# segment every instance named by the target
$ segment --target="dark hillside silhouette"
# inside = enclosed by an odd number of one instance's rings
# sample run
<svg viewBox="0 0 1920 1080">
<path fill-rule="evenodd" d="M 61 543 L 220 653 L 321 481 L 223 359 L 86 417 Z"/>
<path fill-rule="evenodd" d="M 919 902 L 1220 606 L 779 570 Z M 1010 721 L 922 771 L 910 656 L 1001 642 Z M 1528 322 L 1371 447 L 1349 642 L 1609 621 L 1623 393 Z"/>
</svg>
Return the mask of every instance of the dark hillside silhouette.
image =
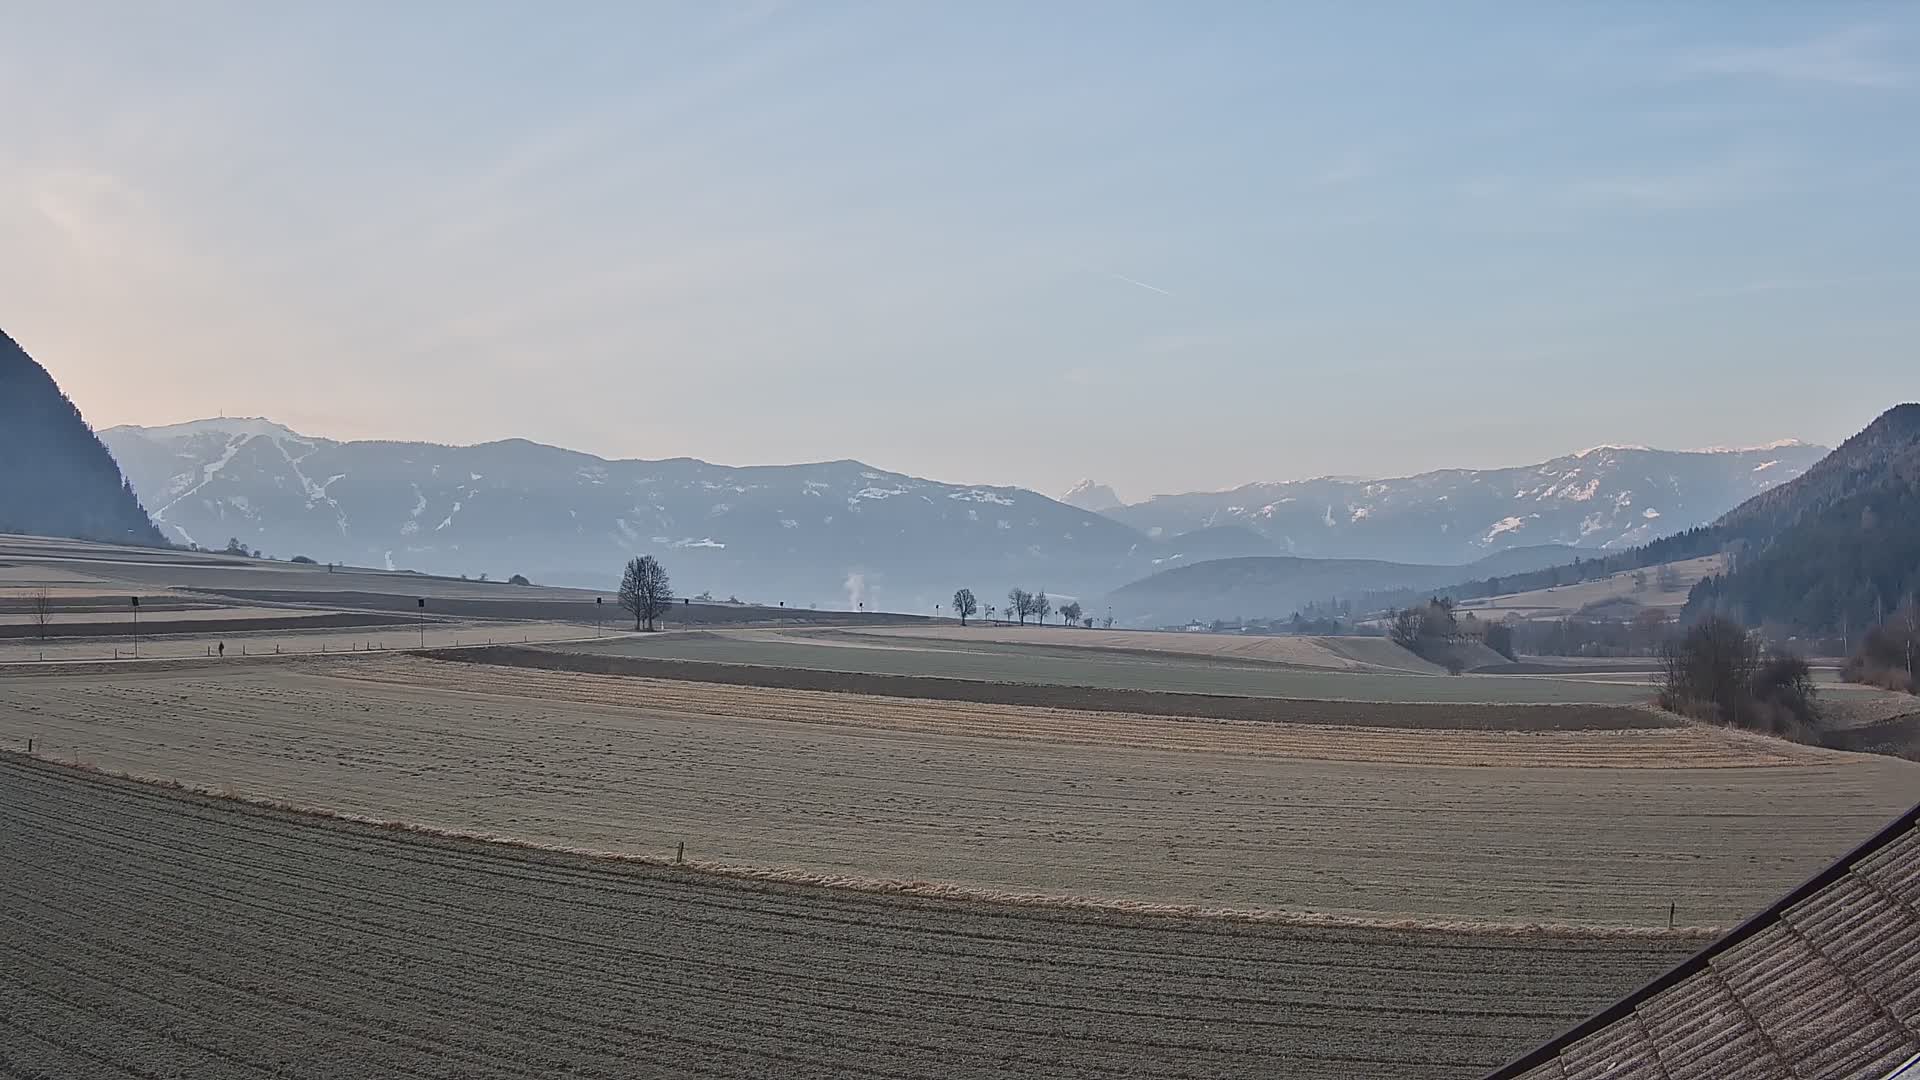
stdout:
<svg viewBox="0 0 1920 1080">
<path fill-rule="evenodd" d="M 1750 625 L 1777 623 L 1808 631 L 1852 635 L 1878 622 L 1920 592 L 1920 403 L 1894 407 L 1801 476 L 1736 508 L 1713 527 L 1727 542 L 1739 545 L 1740 555 L 1730 573 L 1700 582 L 1689 600 L 1689 615 L 1724 612 Z"/>
<path fill-rule="evenodd" d="M 23 533 L 157 546 L 164 542 L 114 460 L 52 377 L 5 332 L 0 330 L 0 533 Z"/>
</svg>

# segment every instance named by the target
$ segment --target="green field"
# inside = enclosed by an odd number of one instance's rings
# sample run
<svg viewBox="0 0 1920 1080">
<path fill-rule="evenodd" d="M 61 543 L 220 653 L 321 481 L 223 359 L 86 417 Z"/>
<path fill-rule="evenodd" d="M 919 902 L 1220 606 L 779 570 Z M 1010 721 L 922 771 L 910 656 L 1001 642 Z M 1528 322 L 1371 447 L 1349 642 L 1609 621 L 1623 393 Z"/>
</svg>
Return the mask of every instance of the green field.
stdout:
<svg viewBox="0 0 1920 1080">
<path fill-rule="evenodd" d="M 742 635 L 719 633 L 627 637 L 557 646 L 567 651 L 844 672 L 941 677 L 969 680 L 1258 697 L 1400 702 L 1635 703 L 1651 699 L 1647 686 L 1539 676 L 1442 676 L 1301 669 L 1271 663 L 1082 648 L 932 639 L 867 639 L 855 634 L 783 632 Z"/>
</svg>

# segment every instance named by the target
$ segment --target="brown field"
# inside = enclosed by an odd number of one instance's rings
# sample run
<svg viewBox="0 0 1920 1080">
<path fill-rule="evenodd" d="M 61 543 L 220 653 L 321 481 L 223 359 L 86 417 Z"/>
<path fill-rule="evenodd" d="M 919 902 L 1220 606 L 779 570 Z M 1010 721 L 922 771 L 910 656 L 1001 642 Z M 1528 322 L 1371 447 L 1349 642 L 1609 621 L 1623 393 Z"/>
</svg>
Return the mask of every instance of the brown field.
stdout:
<svg viewBox="0 0 1920 1080">
<path fill-rule="evenodd" d="M 1642 704 L 1325 700 L 1083 686 L 1067 683 L 1008 683 L 955 677 L 900 675 L 623 655 L 596 650 L 609 642 L 596 639 L 539 648 L 512 645 L 477 648 L 415 650 L 415 655 L 446 661 L 523 669 L 641 677 L 652 679 L 942 701 L 1013 705 L 1205 719 L 1272 721 L 1364 727 L 1417 727 L 1428 731 L 1466 729 L 1520 731 L 1629 729 L 1678 726 L 1684 720 Z M 663 639 L 631 636 L 618 641 L 650 650 Z"/>
<path fill-rule="evenodd" d="M 1629 731 L 1431 731 L 1203 721 L 528 671 L 394 657 L 257 663 L 68 678 L 41 675 L 0 677 L 0 741 L 60 759 L 334 811 L 579 848 L 663 857 L 684 841 L 690 861 L 820 881 L 955 889 L 971 895 L 1087 898 L 1155 905 L 1519 924 L 1664 925 L 1672 902 L 1682 924 L 1728 924 L 1757 909 L 1908 803 L 1920 774 L 1912 763 L 1822 751 L 1690 726 Z"/>
<path fill-rule="evenodd" d="M 823 890 L 461 841 L 314 818 L 120 781 L 0 754 L 0 1017 L 0 1073 L 12 1077 L 108 1076 L 349 1080 L 378 1076 L 446 1078 L 929 1077 L 1416 1078 L 1474 1077 L 1674 962 L 1694 944 L 1671 936 L 1629 938 L 1324 928 L 1135 916 Z"/>
</svg>

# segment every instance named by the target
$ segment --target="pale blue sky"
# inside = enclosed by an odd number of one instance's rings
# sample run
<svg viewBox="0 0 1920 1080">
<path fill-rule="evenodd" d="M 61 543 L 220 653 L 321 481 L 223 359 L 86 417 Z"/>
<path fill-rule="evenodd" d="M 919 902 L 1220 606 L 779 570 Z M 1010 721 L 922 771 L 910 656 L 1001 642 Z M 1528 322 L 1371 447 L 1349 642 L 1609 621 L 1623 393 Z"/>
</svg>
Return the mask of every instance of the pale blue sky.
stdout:
<svg viewBox="0 0 1920 1080">
<path fill-rule="evenodd" d="M 261 413 L 319 435 L 472 441 L 517 435 L 607 454 L 750 463 L 845 457 L 938 478 L 1058 489 L 1086 474 L 1129 496 L 1327 473 L 1381 474 L 1524 462 L 1606 441 L 1670 446 L 1840 439 L 1920 387 L 1920 7 L 1908 4 L 876 3 L 872 4 L 64 3 L 13 0 L 0 48 L 0 323 L 50 367 L 98 425 Z"/>
</svg>

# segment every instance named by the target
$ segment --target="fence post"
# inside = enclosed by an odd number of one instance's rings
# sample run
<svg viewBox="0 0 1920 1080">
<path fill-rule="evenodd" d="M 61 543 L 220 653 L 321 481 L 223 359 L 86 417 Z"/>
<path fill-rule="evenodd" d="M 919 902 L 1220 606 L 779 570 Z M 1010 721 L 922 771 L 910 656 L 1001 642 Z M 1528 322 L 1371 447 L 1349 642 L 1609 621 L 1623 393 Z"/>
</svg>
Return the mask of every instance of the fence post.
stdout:
<svg viewBox="0 0 1920 1080">
<path fill-rule="evenodd" d="M 678 843 L 675 861 L 676 865 L 684 863 L 684 854 L 685 846 L 684 841 Z"/>
</svg>

